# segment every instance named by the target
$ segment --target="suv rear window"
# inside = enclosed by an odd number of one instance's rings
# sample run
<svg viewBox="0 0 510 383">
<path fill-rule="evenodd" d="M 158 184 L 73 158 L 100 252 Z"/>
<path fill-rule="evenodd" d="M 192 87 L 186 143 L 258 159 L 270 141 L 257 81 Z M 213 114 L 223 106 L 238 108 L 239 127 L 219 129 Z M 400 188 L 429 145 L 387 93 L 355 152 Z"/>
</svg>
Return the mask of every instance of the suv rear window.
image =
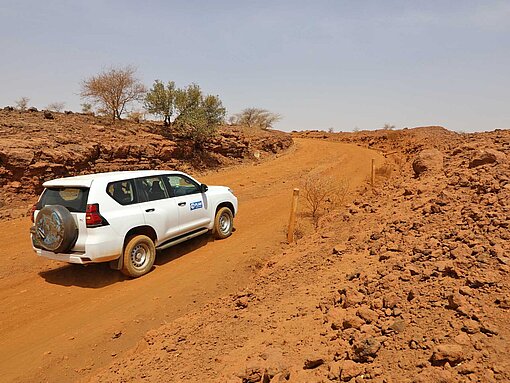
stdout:
<svg viewBox="0 0 510 383">
<path fill-rule="evenodd" d="M 46 188 L 43 193 L 40 200 L 37 205 L 38 210 L 48 205 L 61 205 L 67 208 L 70 212 L 85 213 L 86 209 L 87 201 L 89 190 L 88 188 L 68 187 L 53 187 L 49 188 Z"/>
</svg>

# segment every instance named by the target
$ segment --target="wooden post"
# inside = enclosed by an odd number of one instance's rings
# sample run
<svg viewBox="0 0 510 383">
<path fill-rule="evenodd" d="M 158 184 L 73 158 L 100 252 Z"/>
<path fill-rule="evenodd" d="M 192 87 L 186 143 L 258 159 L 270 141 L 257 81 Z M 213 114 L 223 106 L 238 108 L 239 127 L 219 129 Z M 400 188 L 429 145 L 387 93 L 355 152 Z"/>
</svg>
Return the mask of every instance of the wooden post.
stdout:
<svg viewBox="0 0 510 383">
<path fill-rule="evenodd" d="M 371 184 L 372 188 L 374 187 L 375 179 L 375 159 L 372 159 L 371 162 Z"/>
<path fill-rule="evenodd" d="M 294 240 L 294 234 L 296 218 L 297 208 L 298 206 L 299 190 L 298 188 L 294 188 L 290 215 L 288 228 L 288 232 L 287 237 L 288 243 L 292 243 Z"/>
</svg>

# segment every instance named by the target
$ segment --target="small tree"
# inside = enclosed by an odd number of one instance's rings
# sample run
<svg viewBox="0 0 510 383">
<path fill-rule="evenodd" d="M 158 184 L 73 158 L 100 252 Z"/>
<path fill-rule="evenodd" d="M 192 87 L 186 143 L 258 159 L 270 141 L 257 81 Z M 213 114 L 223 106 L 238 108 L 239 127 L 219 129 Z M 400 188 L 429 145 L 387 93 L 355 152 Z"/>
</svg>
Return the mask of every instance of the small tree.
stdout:
<svg viewBox="0 0 510 383">
<path fill-rule="evenodd" d="M 273 127 L 273 124 L 280 120 L 281 120 L 281 116 L 277 114 L 268 111 L 264 109 L 252 108 L 246 108 L 240 113 L 235 116 L 237 124 L 244 125 L 250 128 L 254 127 L 266 130 Z"/>
<path fill-rule="evenodd" d="M 206 95 L 203 99 L 201 103 L 201 107 L 203 110 L 207 124 L 215 126 L 219 125 L 223 122 L 225 118 L 226 110 L 223 106 L 221 101 L 218 96 L 210 95 Z"/>
<path fill-rule="evenodd" d="M 27 97 L 21 97 L 21 98 L 15 101 L 16 109 L 18 109 L 20 111 L 26 111 L 28 106 L 28 102 L 31 100 Z"/>
<path fill-rule="evenodd" d="M 383 129 L 387 130 L 391 130 L 395 129 L 395 125 L 394 125 L 387 123 L 385 125 L 384 123 Z"/>
<path fill-rule="evenodd" d="M 118 119 L 120 120 L 122 115 L 126 110 L 127 105 L 133 102 L 142 100 L 146 90 L 145 86 L 135 77 L 136 69 L 130 66 L 120 68 L 112 68 L 82 81 L 80 94 L 82 98 L 88 99 L 97 104 L 111 115 L 113 120 Z"/>
<path fill-rule="evenodd" d="M 176 93 L 175 84 L 173 81 L 169 81 L 166 86 L 159 80 L 155 80 L 153 86 L 146 95 L 144 104 L 147 112 L 162 117 L 164 120 L 164 125 L 168 127 L 172 123 L 171 119 L 175 112 L 175 99 Z"/>
<path fill-rule="evenodd" d="M 169 81 L 166 86 L 160 80 L 156 80 L 147 94 L 145 98 L 145 107 L 149 113 L 163 117 L 165 126 L 175 127 L 181 133 L 195 141 L 200 146 L 199 142 L 202 142 L 211 137 L 214 133 L 218 125 L 223 122 L 226 112 L 218 96 L 208 95 L 204 95 L 197 84 L 192 84 L 184 88 L 176 88 L 174 81 Z"/>
<path fill-rule="evenodd" d="M 175 108 L 176 116 L 173 123 L 179 132 L 192 140 L 197 148 L 202 148 L 204 143 L 214 135 L 218 127 L 224 120 L 226 110 L 218 96 L 209 95 L 204 96 L 199 86 L 195 84 L 191 84 L 186 88 L 176 90 L 175 99 Z"/>
<path fill-rule="evenodd" d="M 52 102 L 54 103 L 50 103 L 46 108 L 47 110 L 56 112 L 60 113 L 64 110 L 65 106 L 65 103 L 63 102 Z"/>
<path fill-rule="evenodd" d="M 88 103 L 82 103 L 81 106 L 82 107 L 81 109 L 82 113 L 88 114 L 93 113 L 93 109 L 92 104 Z"/>
</svg>

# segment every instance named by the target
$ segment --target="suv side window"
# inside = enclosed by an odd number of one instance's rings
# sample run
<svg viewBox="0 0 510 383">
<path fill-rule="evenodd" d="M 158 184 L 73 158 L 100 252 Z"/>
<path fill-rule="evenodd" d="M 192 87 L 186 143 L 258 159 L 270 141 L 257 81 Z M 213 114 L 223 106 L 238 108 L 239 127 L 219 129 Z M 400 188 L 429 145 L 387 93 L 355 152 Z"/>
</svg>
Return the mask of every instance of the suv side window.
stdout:
<svg viewBox="0 0 510 383">
<path fill-rule="evenodd" d="M 164 176 L 169 185 L 172 190 L 174 196 L 181 196 L 199 193 L 201 193 L 199 185 L 188 177 L 181 175 L 176 174 L 172 175 L 168 175 Z"/>
<path fill-rule="evenodd" d="M 108 184 L 107 189 L 107 194 L 111 197 L 117 202 L 122 205 L 129 205 L 137 202 L 135 193 L 135 189 L 132 180 L 124 180 L 122 181 L 112 182 Z"/>
<path fill-rule="evenodd" d="M 137 187 L 140 192 L 144 195 L 146 201 L 153 201 L 168 198 L 169 196 L 168 192 L 162 178 L 158 176 L 154 176 L 152 177 L 148 177 L 136 179 Z"/>
</svg>

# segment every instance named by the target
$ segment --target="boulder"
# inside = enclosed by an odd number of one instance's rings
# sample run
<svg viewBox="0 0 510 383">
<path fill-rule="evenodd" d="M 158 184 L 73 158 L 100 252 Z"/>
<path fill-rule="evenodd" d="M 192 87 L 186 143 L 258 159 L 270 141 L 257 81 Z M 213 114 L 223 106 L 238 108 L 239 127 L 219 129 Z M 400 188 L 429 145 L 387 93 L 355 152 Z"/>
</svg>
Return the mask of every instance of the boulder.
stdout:
<svg viewBox="0 0 510 383">
<path fill-rule="evenodd" d="M 52 113 L 48 111 L 44 111 L 44 117 L 45 119 L 49 119 L 53 120 L 54 118 L 54 117 Z"/>
<path fill-rule="evenodd" d="M 420 152 L 414 160 L 412 164 L 413 169 L 416 177 L 420 176 L 424 173 L 432 173 L 441 171 L 443 168 L 443 154 L 439 150 L 435 149 L 428 149 Z"/>
<path fill-rule="evenodd" d="M 486 149 L 484 150 L 479 150 L 475 152 L 472 156 L 469 164 L 469 168 L 477 167 L 483 165 L 497 163 L 502 163 L 506 162 L 507 158 L 506 154 L 500 151 L 492 149 Z"/>
</svg>

